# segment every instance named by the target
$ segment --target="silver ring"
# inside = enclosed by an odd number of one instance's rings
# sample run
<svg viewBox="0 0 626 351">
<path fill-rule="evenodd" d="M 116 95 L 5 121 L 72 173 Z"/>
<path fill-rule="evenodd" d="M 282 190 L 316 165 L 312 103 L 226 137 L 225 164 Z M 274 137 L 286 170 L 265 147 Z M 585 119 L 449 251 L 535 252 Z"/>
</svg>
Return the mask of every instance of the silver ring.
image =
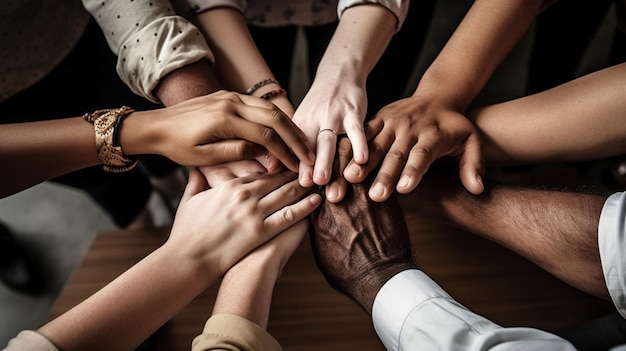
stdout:
<svg viewBox="0 0 626 351">
<path fill-rule="evenodd" d="M 334 131 L 335 130 L 328 128 L 324 128 L 326 129 L 321 129 L 318 133 L 318 135 L 322 133 L 322 132 L 329 131 L 336 135 L 338 134 Z"/>
</svg>

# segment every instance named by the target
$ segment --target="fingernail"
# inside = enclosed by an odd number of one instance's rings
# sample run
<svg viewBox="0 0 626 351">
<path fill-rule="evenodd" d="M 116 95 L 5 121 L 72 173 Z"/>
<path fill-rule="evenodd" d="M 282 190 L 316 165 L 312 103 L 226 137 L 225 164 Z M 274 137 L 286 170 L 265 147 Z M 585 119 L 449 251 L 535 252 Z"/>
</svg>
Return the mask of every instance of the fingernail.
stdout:
<svg viewBox="0 0 626 351">
<path fill-rule="evenodd" d="M 325 181 L 326 179 L 326 173 L 324 171 L 320 170 L 319 170 L 315 172 L 314 179 L 317 180 Z"/>
<path fill-rule="evenodd" d="M 480 184 L 483 189 L 484 189 L 484 186 L 482 178 L 480 175 L 477 175 L 477 180 L 479 184 Z"/>
<path fill-rule="evenodd" d="M 337 196 L 337 192 L 334 186 L 330 186 L 326 188 L 326 197 L 331 200 L 336 198 Z"/>
<path fill-rule="evenodd" d="M 408 186 L 410 179 L 411 178 L 407 175 L 403 175 L 400 179 L 398 183 L 399 188 L 400 187 L 404 187 Z"/>
<path fill-rule="evenodd" d="M 304 172 L 300 174 L 300 182 L 303 183 L 307 183 L 311 182 L 310 172 Z"/>
<path fill-rule="evenodd" d="M 310 198 L 310 202 L 314 205 L 319 205 L 321 202 L 321 196 L 318 194 L 312 194 Z"/>
<path fill-rule="evenodd" d="M 385 190 L 384 186 L 380 183 L 377 183 L 372 187 L 371 192 L 372 194 L 378 196 L 378 197 L 382 197 L 384 195 L 385 191 Z"/>
<path fill-rule="evenodd" d="M 366 156 L 365 152 L 361 152 L 357 157 L 355 160 L 356 161 L 359 163 L 364 163 L 366 160 Z"/>
</svg>

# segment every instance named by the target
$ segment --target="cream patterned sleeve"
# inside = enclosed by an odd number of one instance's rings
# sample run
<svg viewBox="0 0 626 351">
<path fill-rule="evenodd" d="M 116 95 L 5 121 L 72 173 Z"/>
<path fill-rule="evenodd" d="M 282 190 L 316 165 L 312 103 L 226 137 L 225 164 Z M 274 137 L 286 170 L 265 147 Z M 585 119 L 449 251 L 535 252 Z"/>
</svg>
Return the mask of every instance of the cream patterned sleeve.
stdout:
<svg viewBox="0 0 626 351">
<path fill-rule="evenodd" d="M 176 13 L 186 18 L 188 18 L 198 13 L 222 7 L 234 8 L 244 14 L 247 4 L 246 0 L 171 0 L 171 1 Z"/>
<path fill-rule="evenodd" d="M 407 16 L 409 5 L 409 0 L 339 0 L 337 12 L 340 19 L 345 10 L 352 6 L 364 4 L 378 4 L 386 8 L 390 11 L 396 16 L 397 20 L 396 32 L 400 30 Z"/>
<path fill-rule="evenodd" d="M 117 67 L 118 75 L 130 88 L 135 93 L 157 103 L 159 102 L 152 92 L 162 78 L 172 71 L 203 59 L 208 60 L 212 65 L 214 58 L 204 38 L 195 26 L 183 17 L 176 15 L 169 1 L 99 0 L 83 0 L 83 4 L 98 23 L 103 32 L 112 51 L 118 56 Z"/>
</svg>

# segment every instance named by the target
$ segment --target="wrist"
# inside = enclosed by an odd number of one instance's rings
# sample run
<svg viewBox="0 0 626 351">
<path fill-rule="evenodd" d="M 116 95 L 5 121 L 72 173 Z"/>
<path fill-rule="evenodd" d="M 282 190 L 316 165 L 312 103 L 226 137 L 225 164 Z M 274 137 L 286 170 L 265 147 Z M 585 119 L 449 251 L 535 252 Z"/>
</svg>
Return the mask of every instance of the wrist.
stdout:
<svg viewBox="0 0 626 351">
<path fill-rule="evenodd" d="M 161 79 L 155 90 L 155 94 L 164 106 L 170 106 L 189 99 L 196 97 L 210 94 L 220 89 L 220 85 L 216 78 L 208 61 L 201 60 L 192 64 L 180 68 L 171 72 Z"/>
<path fill-rule="evenodd" d="M 388 280 L 400 272 L 410 269 L 416 269 L 416 265 L 411 262 L 407 262 L 403 263 L 389 264 L 382 266 L 376 267 L 369 270 L 366 275 L 355 281 L 355 283 L 349 293 L 352 298 L 367 312 L 371 314 L 374 301 L 378 293 Z"/>
<path fill-rule="evenodd" d="M 428 70 L 420 80 L 413 96 L 430 101 L 439 106 L 444 106 L 449 109 L 453 110 L 462 114 L 465 112 L 475 96 L 475 94 L 464 91 L 462 82 L 457 82 L 446 73 L 439 73 L 438 70 Z"/>
<path fill-rule="evenodd" d="M 148 111 L 135 111 L 126 116 L 119 131 L 119 142 L 126 154 L 131 155 L 159 154 L 157 150 L 158 142 L 159 138 L 158 134 L 161 110 L 150 110 Z"/>
</svg>

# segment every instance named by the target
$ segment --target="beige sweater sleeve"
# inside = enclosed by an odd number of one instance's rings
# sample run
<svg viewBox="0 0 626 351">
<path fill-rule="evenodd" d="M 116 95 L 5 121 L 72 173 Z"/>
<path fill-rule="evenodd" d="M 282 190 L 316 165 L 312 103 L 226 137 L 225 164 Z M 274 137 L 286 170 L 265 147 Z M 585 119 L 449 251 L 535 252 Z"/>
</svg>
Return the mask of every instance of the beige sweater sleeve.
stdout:
<svg viewBox="0 0 626 351">
<path fill-rule="evenodd" d="M 27 330 L 19 333 L 15 338 L 11 339 L 6 347 L 2 351 L 59 351 L 57 347 L 45 337 L 41 334 L 34 331 Z"/>
<path fill-rule="evenodd" d="M 282 349 L 279 343 L 266 331 L 256 324 L 240 316 L 228 314 L 218 314 L 211 317 L 206 323 L 202 334 L 198 336 L 193 340 L 192 347 L 192 351 L 224 350 L 229 351 L 250 351 L 254 350 L 273 351 L 281 351 Z"/>
</svg>

